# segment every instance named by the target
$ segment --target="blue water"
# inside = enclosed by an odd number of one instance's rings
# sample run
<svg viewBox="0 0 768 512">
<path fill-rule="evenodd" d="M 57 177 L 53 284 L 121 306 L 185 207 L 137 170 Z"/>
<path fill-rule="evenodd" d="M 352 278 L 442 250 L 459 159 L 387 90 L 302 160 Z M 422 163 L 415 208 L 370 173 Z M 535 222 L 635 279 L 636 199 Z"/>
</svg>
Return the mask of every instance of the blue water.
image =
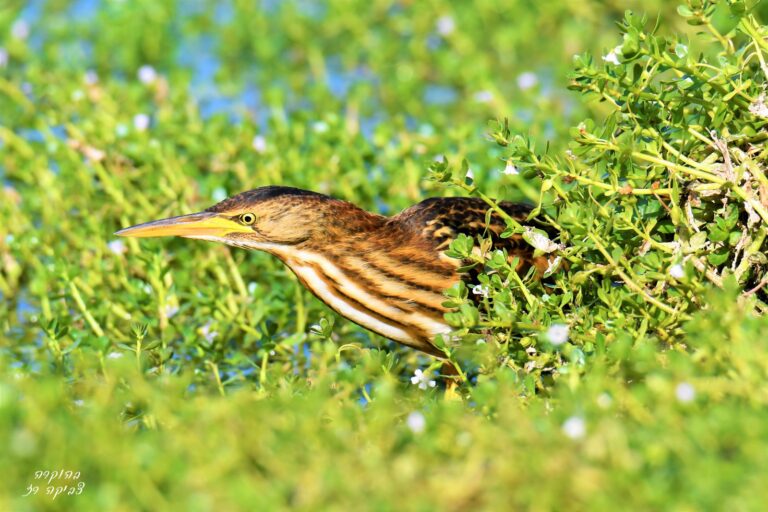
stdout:
<svg viewBox="0 0 768 512">
<path fill-rule="evenodd" d="M 445 105 L 453 103 L 457 101 L 459 95 L 455 88 L 448 86 L 437 84 L 430 84 L 425 87 L 424 94 L 424 100 L 427 104 L 438 105 Z"/>
<path fill-rule="evenodd" d="M 73 0 L 68 11 L 68 16 L 72 19 L 78 20 L 80 22 L 88 22 L 94 18 L 100 6 L 100 0 Z"/>
<path fill-rule="evenodd" d="M 231 23 L 234 17 L 234 9 L 229 1 L 217 1 L 214 11 L 214 21 L 219 25 Z"/>
<path fill-rule="evenodd" d="M 30 321 L 39 311 L 31 302 L 26 292 L 20 292 L 16 298 L 16 312 L 18 324 L 23 325 Z"/>
<path fill-rule="evenodd" d="M 207 4 L 194 0 L 181 0 L 178 5 L 178 15 L 173 30 L 179 34 L 174 51 L 176 65 L 190 72 L 189 93 L 198 106 L 203 120 L 218 115 L 225 115 L 233 124 L 254 118 L 262 134 L 268 133 L 271 112 L 263 97 L 263 92 L 255 83 L 259 80 L 270 79 L 268 70 L 261 70 L 256 62 L 239 71 L 241 78 L 240 88 L 234 88 L 232 83 L 221 84 L 216 77 L 223 63 L 217 53 L 221 42 L 215 34 L 207 33 L 192 36 L 181 28 L 189 18 L 205 14 Z M 345 66 L 338 55 L 325 55 L 324 87 L 342 103 L 357 84 L 367 84 L 373 91 L 377 90 L 378 78 L 363 66 L 351 67 Z M 83 39 L 61 41 L 58 54 L 66 68 L 81 70 L 96 68 L 91 42 Z M 45 0 L 30 0 L 20 12 L 19 18 L 30 26 L 29 42 L 34 51 L 42 51 L 45 40 L 45 30 L 40 24 Z M 93 20 L 106 4 L 100 0 L 73 0 L 57 23 L 74 23 L 84 25 Z M 381 120 L 379 100 L 375 92 L 365 103 L 359 122 L 361 134 L 370 141 Z M 433 82 L 423 90 L 423 102 L 433 105 L 448 105 L 461 100 L 459 93 L 451 86 Z M 291 89 L 285 85 L 282 108 L 288 113 L 315 109 L 305 95 L 292 93 Z M 234 11 L 232 1 L 226 0 L 213 3 L 212 20 L 219 25 L 233 23 Z M 298 0 L 295 5 L 300 14 L 321 21 L 326 15 L 326 6 L 310 0 Z M 278 0 L 265 0 L 259 5 L 266 13 L 276 13 L 281 6 Z M 43 136 L 31 129 L 21 135 L 30 142 L 44 143 Z M 119 80 L 137 80 L 134 73 L 116 70 L 111 78 Z M 416 130 L 420 125 L 417 120 L 406 115 L 406 127 Z M 269 85 L 281 88 L 278 80 L 272 79 Z M 440 44 L 441 38 L 435 38 L 435 44 Z M 157 66 L 158 73 L 163 74 L 163 69 Z"/>
<path fill-rule="evenodd" d="M 370 402 L 366 399 L 365 394 L 371 396 L 372 385 L 369 383 L 364 384 L 364 389 L 365 393 L 361 390 L 360 392 L 360 396 L 358 400 L 358 404 L 362 407 L 365 408 L 369 403 Z"/>
</svg>

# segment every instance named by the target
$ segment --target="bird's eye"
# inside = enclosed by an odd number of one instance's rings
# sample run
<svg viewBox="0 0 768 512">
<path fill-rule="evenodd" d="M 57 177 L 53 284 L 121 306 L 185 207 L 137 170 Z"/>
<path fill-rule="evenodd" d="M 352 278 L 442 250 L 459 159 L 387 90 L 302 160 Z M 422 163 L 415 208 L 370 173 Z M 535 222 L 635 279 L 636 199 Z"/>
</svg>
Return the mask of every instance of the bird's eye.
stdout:
<svg viewBox="0 0 768 512">
<path fill-rule="evenodd" d="M 250 213 L 245 213 L 240 215 L 239 219 L 242 224 L 247 225 L 251 225 L 256 221 L 256 217 L 254 214 Z"/>
</svg>

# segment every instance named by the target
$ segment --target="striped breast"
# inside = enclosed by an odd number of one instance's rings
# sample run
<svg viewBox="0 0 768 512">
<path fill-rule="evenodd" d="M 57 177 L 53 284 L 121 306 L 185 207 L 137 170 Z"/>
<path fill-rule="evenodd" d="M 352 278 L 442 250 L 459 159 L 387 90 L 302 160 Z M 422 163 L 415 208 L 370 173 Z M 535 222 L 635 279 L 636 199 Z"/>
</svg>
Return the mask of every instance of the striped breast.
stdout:
<svg viewBox="0 0 768 512">
<path fill-rule="evenodd" d="M 442 354 L 431 342 L 437 334 L 446 333 L 451 330 L 442 317 L 447 310 L 441 304 L 445 301 L 443 291 L 458 281 L 455 264 L 443 261 L 421 260 L 420 256 L 395 248 L 385 252 L 380 250 L 360 251 L 347 251 L 325 254 L 315 250 L 305 249 L 285 254 L 281 257 L 306 288 L 343 317 L 385 337 L 434 355 Z"/>
</svg>

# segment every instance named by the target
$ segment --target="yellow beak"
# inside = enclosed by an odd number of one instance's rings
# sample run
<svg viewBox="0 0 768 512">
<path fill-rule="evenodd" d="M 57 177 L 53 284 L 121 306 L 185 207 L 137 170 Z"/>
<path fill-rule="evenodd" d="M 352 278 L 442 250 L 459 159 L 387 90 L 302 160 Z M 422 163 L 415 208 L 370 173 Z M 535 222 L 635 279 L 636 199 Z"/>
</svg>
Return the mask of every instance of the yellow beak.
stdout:
<svg viewBox="0 0 768 512">
<path fill-rule="evenodd" d="M 252 229 L 237 222 L 231 218 L 208 212 L 197 213 L 148 222 L 117 231 L 114 235 L 129 237 L 151 237 L 178 236 L 188 238 L 201 238 L 206 239 L 221 238 L 230 233 L 236 232 L 253 233 Z"/>
</svg>

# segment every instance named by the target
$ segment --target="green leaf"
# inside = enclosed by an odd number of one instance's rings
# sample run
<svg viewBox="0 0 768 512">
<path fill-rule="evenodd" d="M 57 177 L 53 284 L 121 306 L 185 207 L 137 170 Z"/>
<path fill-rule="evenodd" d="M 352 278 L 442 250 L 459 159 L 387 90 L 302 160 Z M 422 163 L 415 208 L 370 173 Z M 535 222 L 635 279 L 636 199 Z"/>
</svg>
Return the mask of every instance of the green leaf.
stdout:
<svg viewBox="0 0 768 512">
<path fill-rule="evenodd" d="M 730 255 L 730 251 L 727 249 L 721 249 L 721 250 L 707 254 L 707 259 L 710 264 L 714 266 L 719 266 L 725 263 L 728 259 Z"/>
</svg>

